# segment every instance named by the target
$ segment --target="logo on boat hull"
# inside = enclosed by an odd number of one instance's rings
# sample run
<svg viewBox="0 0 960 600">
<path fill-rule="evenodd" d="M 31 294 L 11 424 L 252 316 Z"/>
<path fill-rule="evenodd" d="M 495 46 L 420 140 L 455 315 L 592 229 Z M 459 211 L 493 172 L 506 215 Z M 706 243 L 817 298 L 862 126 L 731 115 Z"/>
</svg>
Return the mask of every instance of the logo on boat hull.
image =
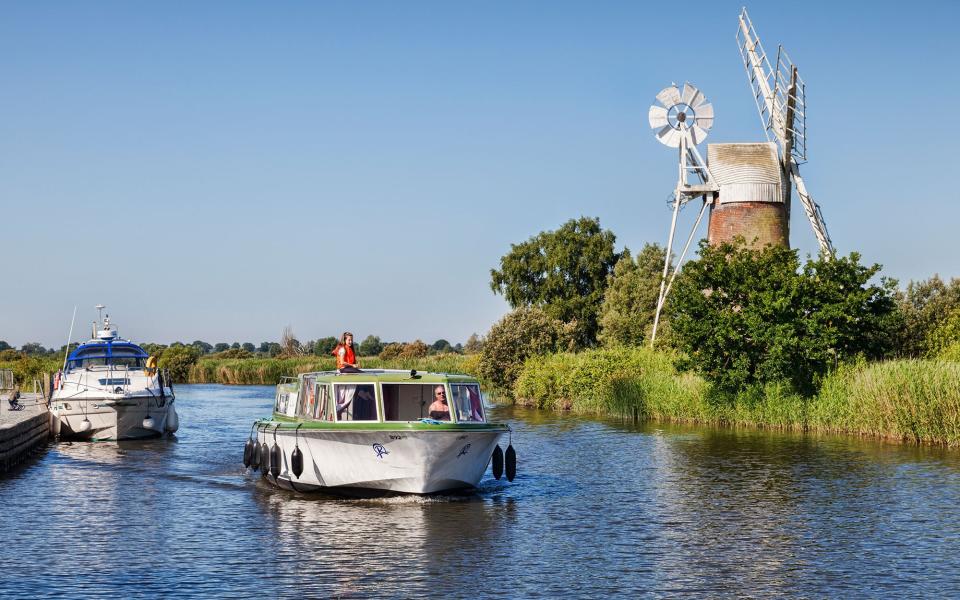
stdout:
<svg viewBox="0 0 960 600">
<path fill-rule="evenodd" d="M 377 455 L 377 457 L 382 459 L 385 455 L 390 453 L 383 445 L 379 443 L 375 443 L 372 447 Z"/>
<path fill-rule="evenodd" d="M 458 458 L 463 455 L 467 454 L 471 446 L 471 443 L 468 443 L 462 448 L 457 456 Z"/>
</svg>

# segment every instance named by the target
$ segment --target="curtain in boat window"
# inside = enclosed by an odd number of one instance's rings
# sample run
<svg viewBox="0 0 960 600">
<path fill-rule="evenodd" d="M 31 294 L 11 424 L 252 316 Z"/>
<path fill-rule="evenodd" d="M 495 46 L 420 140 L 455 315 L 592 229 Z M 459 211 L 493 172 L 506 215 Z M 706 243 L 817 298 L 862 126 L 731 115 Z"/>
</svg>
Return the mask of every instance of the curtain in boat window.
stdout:
<svg viewBox="0 0 960 600">
<path fill-rule="evenodd" d="M 454 384 L 451 386 L 453 394 L 453 401 L 457 416 L 458 422 L 484 422 L 484 415 L 481 395 L 478 384 Z"/>
<path fill-rule="evenodd" d="M 377 414 L 375 388 L 374 384 L 344 384 L 335 386 L 336 392 L 336 412 L 338 421 L 370 421 L 377 420 Z"/>
</svg>

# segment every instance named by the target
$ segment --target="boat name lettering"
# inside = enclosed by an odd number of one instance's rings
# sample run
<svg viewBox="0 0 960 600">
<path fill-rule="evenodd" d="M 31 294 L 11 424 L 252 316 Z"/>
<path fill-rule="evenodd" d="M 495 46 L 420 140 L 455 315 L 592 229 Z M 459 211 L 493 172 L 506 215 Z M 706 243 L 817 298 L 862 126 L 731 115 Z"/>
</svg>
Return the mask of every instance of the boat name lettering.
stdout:
<svg viewBox="0 0 960 600">
<path fill-rule="evenodd" d="M 406 438 L 406 436 L 400 435 L 395 435 L 391 434 L 390 436 L 389 434 L 389 439 L 394 440 L 401 440 Z"/>
<path fill-rule="evenodd" d="M 377 457 L 382 459 L 384 455 L 389 454 L 389 452 L 382 444 L 376 443 L 372 446 L 377 455 Z"/>
</svg>

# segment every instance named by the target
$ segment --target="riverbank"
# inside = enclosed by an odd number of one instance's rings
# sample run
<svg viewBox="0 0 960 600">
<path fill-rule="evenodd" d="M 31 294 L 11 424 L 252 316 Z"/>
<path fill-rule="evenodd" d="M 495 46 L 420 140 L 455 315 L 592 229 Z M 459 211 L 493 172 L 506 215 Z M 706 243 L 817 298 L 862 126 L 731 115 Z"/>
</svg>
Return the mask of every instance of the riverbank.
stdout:
<svg viewBox="0 0 960 600">
<path fill-rule="evenodd" d="M 809 398 L 789 393 L 784 386 L 774 384 L 740 393 L 733 398 L 717 396 L 703 379 L 691 373 L 680 373 L 676 368 L 674 354 L 639 347 L 544 356 L 528 359 L 512 390 L 517 404 L 587 414 L 614 414 L 637 419 L 684 423 L 757 427 L 873 436 L 899 441 L 960 447 L 960 363 L 943 360 L 900 360 L 860 364 L 839 368 L 824 380 L 819 394 Z"/>
<path fill-rule="evenodd" d="M 16 411 L 12 410 L 9 401 L 10 391 L 0 392 L 0 474 L 5 473 L 29 456 L 35 449 L 45 444 L 49 437 L 49 429 L 50 417 L 45 400 L 40 394 L 24 394 L 19 399 L 22 409 Z"/>
</svg>

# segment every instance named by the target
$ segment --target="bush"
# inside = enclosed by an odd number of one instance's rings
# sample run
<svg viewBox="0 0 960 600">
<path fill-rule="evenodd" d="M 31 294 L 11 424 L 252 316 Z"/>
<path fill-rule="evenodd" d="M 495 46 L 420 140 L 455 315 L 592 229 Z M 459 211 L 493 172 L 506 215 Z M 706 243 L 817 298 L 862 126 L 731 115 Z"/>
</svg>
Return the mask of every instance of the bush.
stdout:
<svg viewBox="0 0 960 600">
<path fill-rule="evenodd" d="M 188 382 L 191 367 L 197 362 L 200 356 L 199 350 L 193 346 L 172 346 L 164 351 L 159 360 L 159 366 L 164 369 L 168 370 L 174 382 L 183 383 Z"/>
<path fill-rule="evenodd" d="M 18 360 L 25 356 L 17 350 L 11 349 L 7 349 L 0 351 L 0 361 L 13 361 Z"/>
<path fill-rule="evenodd" d="M 528 357 L 560 351 L 569 350 L 573 343 L 573 332 L 560 321 L 549 316 L 540 308 L 520 308 L 508 314 L 492 327 L 486 338 L 479 363 L 481 375 L 489 382 L 501 391 L 510 392 L 516 379 L 523 367 L 524 362 Z"/>
<path fill-rule="evenodd" d="M 860 266 L 858 254 L 830 259 L 808 260 L 801 273 L 796 251 L 775 246 L 756 251 L 739 244 L 712 246 L 705 242 L 700 247 L 700 259 L 687 264 L 675 284 L 669 310 L 676 344 L 689 357 L 687 363 L 722 391 L 732 395 L 754 386 L 786 381 L 795 391 L 809 395 L 816 390 L 816 381 L 839 363 L 860 357 L 880 358 L 891 348 L 896 319 L 891 281 L 883 280 L 880 286 L 867 283 L 879 272 L 880 265 Z"/>
<path fill-rule="evenodd" d="M 675 354 L 641 347 L 622 347 L 614 349 L 589 350 L 579 353 L 561 353 L 527 358 L 514 385 L 513 394 L 519 404 L 584 413 L 634 415 L 646 418 L 659 418 L 708 420 L 708 407 L 705 402 L 705 382 L 693 375 L 679 375 L 674 366 Z M 702 405 L 700 409 L 691 411 L 688 407 Z"/>
<path fill-rule="evenodd" d="M 430 350 L 430 347 L 426 345 L 423 341 L 418 339 L 413 342 L 405 344 L 402 350 L 398 355 L 397 358 L 404 359 L 418 358 L 427 356 Z"/>
<path fill-rule="evenodd" d="M 960 306 L 950 311 L 935 329 L 927 336 L 926 345 L 928 349 L 928 354 L 933 357 L 941 355 L 950 347 L 954 345 L 960 344 Z"/>
<path fill-rule="evenodd" d="M 902 322 L 897 335 L 896 350 L 899 356 L 917 358 L 936 354 L 936 338 L 933 334 L 950 319 L 952 314 L 960 308 L 960 279 L 953 279 L 947 284 L 936 275 L 927 280 L 909 283 L 905 291 L 898 291 L 896 298 Z"/>
<path fill-rule="evenodd" d="M 382 350 L 379 355 L 380 360 L 389 360 L 398 358 L 405 348 L 405 344 L 401 343 L 388 343 Z"/>
<path fill-rule="evenodd" d="M 960 362 L 960 341 L 944 348 L 939 356 L 941 360 L 957 362 Z"/>
</svg>

